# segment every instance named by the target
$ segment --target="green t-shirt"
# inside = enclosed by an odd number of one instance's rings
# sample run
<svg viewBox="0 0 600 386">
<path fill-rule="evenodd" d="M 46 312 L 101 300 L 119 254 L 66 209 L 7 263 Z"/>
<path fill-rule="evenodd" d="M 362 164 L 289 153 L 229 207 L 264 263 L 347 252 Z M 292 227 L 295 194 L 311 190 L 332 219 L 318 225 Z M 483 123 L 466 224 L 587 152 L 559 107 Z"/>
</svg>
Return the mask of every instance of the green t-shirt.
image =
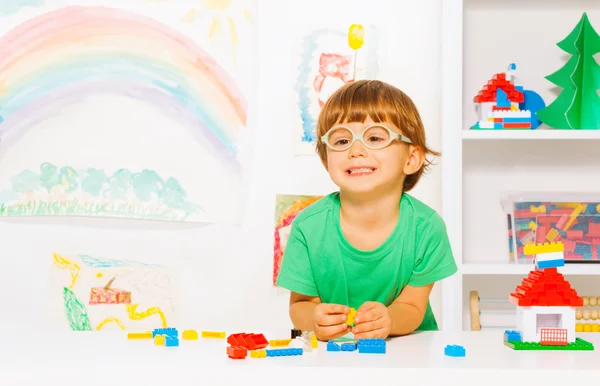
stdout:
<svg viewBox="0 0 600 386">
<path fill-rule="evenodd" d="M 388 306 L 395 300 L 406 285 L 417 287 L 427 285 L 451 276 L 458 270 L 452 253 L 444 221 L 437 212 L 405 192 L 400 201 L 400 215 L 393 233 L 376 249 L 368 251 L 359 250 L 348 242 L 341 231 L 339 193 L 335 191 L 302 210 L 293 221 L 277 282 L 278 286 L 306 296 L 319 296 L 323 303 L 342 304 L 357 309 L 366 301 L 376 301 Z M 439 330 L 429 302 L 424 318 L 417 330 Z"/>
</svg>

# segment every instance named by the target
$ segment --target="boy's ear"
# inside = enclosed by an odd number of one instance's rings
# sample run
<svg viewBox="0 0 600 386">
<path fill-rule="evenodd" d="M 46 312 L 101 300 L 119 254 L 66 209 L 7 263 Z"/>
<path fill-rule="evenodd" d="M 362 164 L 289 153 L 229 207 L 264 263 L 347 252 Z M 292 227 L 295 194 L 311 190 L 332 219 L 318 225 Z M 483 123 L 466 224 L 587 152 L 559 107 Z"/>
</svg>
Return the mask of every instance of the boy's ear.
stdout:
<svg viewBox="0 0 600 386">
<path fill-rule="evenodd" d="M 405 175 L 410 175 L 415 173 L 420 170 L 424 163 L 425 159 L 425 155 L 424 151 L 420 147 L 416 147 L 411 145 L 409 148 L 409 155 L 407 161 L 405 165 L 404 170 Z"/>
</svg>

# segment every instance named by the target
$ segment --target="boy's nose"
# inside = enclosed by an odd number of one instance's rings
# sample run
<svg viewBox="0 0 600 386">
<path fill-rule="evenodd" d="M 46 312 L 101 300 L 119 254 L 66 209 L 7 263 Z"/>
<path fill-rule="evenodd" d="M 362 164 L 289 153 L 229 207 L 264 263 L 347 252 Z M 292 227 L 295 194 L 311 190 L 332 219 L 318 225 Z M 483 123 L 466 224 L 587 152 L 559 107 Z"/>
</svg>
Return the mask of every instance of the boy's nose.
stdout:
<svg viewBox="0 0 600 386">
<path fill-rule="evenodd" d="M 353 143 L 349 150 L 349 158 L 356 158 L 360 156 L 365 157 L 367 156 L 367 150 L 366 146 L 360 141 L 358 140 Z"/>
</svg>

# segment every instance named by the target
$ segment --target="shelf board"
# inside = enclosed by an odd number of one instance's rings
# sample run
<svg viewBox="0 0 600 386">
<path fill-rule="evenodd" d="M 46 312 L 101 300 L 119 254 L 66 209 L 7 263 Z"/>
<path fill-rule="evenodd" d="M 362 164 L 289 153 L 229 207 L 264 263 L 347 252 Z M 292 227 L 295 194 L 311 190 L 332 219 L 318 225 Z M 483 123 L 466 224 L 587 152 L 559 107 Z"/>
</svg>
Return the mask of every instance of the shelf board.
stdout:
<svg viewBox="0 0 600 386">
<path fill-rule="evenodd" d="M 526 275 L 534 268 L 532 264 L 493 263 L 463 263 L 460 267 L 460 272 L 464 275 Z M 558 271 L 565 275 L 600 275 L 600 264 L 566 264 L 565 266 L 559 267 Z"/>
<path fill-rule="evenodd" d="M 462 135 L 463 140 L 583 140 L 600 139 L 600 130 L 548 130 L 544 129 L 528 130 L 519 130 L 515 129 L 513 130 L 463 130 Z"/>
</svg>

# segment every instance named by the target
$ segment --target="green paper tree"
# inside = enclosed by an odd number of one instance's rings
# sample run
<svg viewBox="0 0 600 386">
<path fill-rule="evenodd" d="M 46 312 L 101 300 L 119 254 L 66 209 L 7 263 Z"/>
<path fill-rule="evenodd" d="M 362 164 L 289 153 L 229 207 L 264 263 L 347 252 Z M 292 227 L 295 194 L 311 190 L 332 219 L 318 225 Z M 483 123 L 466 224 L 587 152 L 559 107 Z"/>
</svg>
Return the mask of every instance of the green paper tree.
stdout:
<svg viewBox="0 0 600 386">
<path fill-rule="evenodd" d="M 600 51 L 600 37 L 590 23 L 585 12 L 577 25 L 568 36 L 556 45 L 563 50 L 572 55 L 568 62 L 559 70 L 545 78 L 563 90 L 551 104 L 537 112 L 538 118 L 545 124 L 552 128 L 559 129 L 600 129 L 600 97 L 597 91 L 600 87 L 600 66 L 593 57 Z"/>
</svg>

